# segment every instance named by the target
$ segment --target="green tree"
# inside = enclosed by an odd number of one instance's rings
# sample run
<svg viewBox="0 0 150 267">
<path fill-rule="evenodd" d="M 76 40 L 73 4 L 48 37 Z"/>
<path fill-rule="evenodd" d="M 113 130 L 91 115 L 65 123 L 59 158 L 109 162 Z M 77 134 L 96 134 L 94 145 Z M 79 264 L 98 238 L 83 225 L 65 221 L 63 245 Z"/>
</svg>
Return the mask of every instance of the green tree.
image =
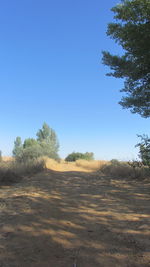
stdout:
<svg viewBox="0 0 150 267">
<path fill-rule="evenodd" d="M 51 128 L 45 123 L 44 123 L 42 127 L 37 133 L 37 140 L 41 147 L 43 152 L 43 155 L 56 159 L 60 158 L 59 157 L 58 152 L 59 148 L 59 144 L 57 136 L 54 130 Z"/>
<path fill-rule="evenodd" d="M 79 159 L 89 160 L 93 160 L 94 158 L 94 154 L 91 152 L 82 153 L 78 152 L 72 152 L 72 153 L 68 155 L 65 159 L 66 161 L 70 162 L 75 161 Z"/>
<path fill-rule="evenodd" d="M 37 145 L 38 144 L 37 140 L 36 140 L 32 138 L 29 138 L 25 139 L 23 146 L 23 148 L 25 148 Z"/>
<path fill-rule="evenodd" d="M 37 140 L 30 138 L 25 139 L 23 145 L 20 137 L 17 137 L 14 143 L 13 155 L 17 161 L 24 162 L 34 160 L 42 156 L 47 156 L 55 159 L 59 159 L 58 151 L 59 147 L 59 145 L 57 137 L 55 131 L 49 127 L 46 123 L 44 123 L 42 129 L 40 129 L 37 133 Z"/>
<path fill-rule="evenodd" d="M 28 139 L 25 139 L 23 144 L 23 148 L 18 158 L 17 159 L 18 161 L 23 162 L 31 161 L 35 160 L 40 157 L 44 155 L 43 154 L 42 148 L 39 143 L 35 139 L 31 138 L 26 138 Z"/>
<path fill-rule="evenodd" d="M 19 137 L 16 137 L 16 140 L 14 142 L 14 148 L 12 152 L 14 157 L 19 158 L 21 155 L 23 149 L 22 140 L 21 142 L 21 137 L 17 136 Z"/>
<path fill-rule="evenodd" d="M 137 136 L 141 138 L 141 142 L 136 145 L 136 147 L 139 147 L 139 155 L 141 159 L 143 164 L 150 167 L 150 138 L 146 135 L 139 135 Z"/>
<path fill-rule="evenodd" d="M 103 63 L 108 66 L 109 66 L 112 71 L 113 72 L 106 74 L 117 78 L 124 78 L 124 88 L 120 91 L 125 93 L 125 95 L 119 103 L 125 108 L 129 108 L 131 112 L 140 114 L 143 117 L 150 117 L 150 0 L 124 0 L 119 4 L 112 8 L 114 15 L 115 23 L 108 24 L 107 35 L 114 39 L 118 44 L 122 46 L 123 50 L 123 54 L 121 56 L 117 55 L 113 55 L 105 50 L 103 53 Z"/>
<path fill-rule="evenodd" d="M 87 152 L 85 153 L 84 154 L 84 158 L 87 160 L 94 160 L 94 153 L 92 152 Z"/>
<path fill-rule="evenodd" d="M 26 163 L 27 162 L 33 161 L 37 159 L 42 156 L 43 156 L 43 152 L 40 145 L 38 143 L 30 146 L 25 147 L 17 158 L 18 161 Z"/>
</svg>

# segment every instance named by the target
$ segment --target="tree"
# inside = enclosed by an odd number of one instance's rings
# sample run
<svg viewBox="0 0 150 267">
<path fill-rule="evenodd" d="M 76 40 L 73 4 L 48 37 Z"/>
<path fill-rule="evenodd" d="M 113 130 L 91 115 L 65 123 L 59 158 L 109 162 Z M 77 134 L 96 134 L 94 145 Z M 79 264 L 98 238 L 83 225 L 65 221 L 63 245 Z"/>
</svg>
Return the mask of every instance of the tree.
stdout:
<svg viewBox="0 0 150 267">
<path fill-rule="evenodd" d="M 43 156 L 47 156 L 52 158 L 55 159 L 59 159 L 58 151 L 59 147 L 59 145 L 57 137 L 55 131 L 49 127 L 46 123 L 44 123 L 42 129 L 40 129 L 37 133 L 37 140 L 32 138 L 29 138 L 25 139 L 23 145 L 20 137 L 17 137 L 14 143 L 13 155 L 17 161 L 24 162 L 32 160 L 36 160 L 38 158 Z"/>
<path fill-rule="evenodd" d="M 37 140 L 41 147 L 43 152 L 43 155 L 56 159 L 58 159 L 59 158 L 58 153 L 59 147 L 59 143 L 55 131 L 51 128 L 45 123 L 44 123 L 42 127 L 37 133 Z"/>
<path fill-rule="evenodd" d="M 87 160 L 94 160 L 94 153 L 92 152 L 87 152 L 85 153 L 84 154 L 84 158 Z"/>
<path fill-rule="evenodd" d="M 94 158 L 94 154 L 91 152 L 82 153 L 78 152 L 72 152 L 72 153 L 68 155 L 65 159 L 65 161 L 66 161 L 70 162 L 75 161 L 79 159 L 89 160 L 93 160 Z"/>
<path fill-rule="evenodd" d="M 27 162 L 33 161 L 43 156 L 43 152 L 40 145 L 38 143 L 30 146 L 25 147 L 17 158 L 18 161 L 26 163 Z"/>
<path fill-rule="evenodd" d="M 112 72 L 107 74 L 107 75 L 125 79 L 124 88 L 120 91 L 125 93 L 126 95 L 121 98 L 123 99 L 119 102 L 123 108 L 127 108 L 131 109 L 131 112 L 140 114 L 143 117 L 150 117 L 150 0 L 123 0 L 122 3 L 112 8 L 116 22 L 108 24 L 107 35 L 114 39 L 118 44 L 122 46 L 124 54 L 120 56 L 116 55 L 113 55 L 106 51 L 103 52 L 103 63 L 108 66 L 109 66 Z"/>
<path fill-rule="evenodd" d="M 139 150 L 139 155 L 141 159 L 143 164 L 150 167 L 150 138 L 146 135 L 139 135 L 137 136 L 141 138 L 141 142 L 136 145 L 136 147 L 139 147 L 140 151 Z"/>
<path fill-rule="evenodd" d="M 36 140 L 32 138 L 29 138 L 25 139 L 23 146 L 24 149 L 28 147 L 34 146 L 38 144 L 37 140 Z"/>
<path fill-rule="evenodd" d="M 22 153 L 23 147 L 21 139 L 22 138 L 18 136 L 17 138 L 16 136 L 16 140 L 14 142 L 13 156 L 17 158 L 20 157 L 21 153 Z"/>
<path fill-rule="evenodd" d="M 28 139 L 25 139 L 23 144 L 23 148 L 18 159 L 19 161 L 24 162 L 31 161 L 35 160 L 40 157 L 43 156 L 43 152 L 41 147 L 39 143 L 35 139 L 31 138 L 26 138 Z"/>
</svg>

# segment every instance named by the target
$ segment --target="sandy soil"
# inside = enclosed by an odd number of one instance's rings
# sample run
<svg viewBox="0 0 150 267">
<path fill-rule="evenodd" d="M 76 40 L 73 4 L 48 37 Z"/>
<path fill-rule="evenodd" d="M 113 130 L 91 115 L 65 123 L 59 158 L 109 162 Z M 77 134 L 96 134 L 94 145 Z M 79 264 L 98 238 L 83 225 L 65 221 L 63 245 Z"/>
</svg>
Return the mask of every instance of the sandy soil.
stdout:
<svg viewBox="0 0 150 267">
<path fill-rule="evenodd" d="M 124 267 L 145 267 L 150 266 L 150 204 L 149 199 L 150 187 L 150 183 L 146 182 L 136 182 L 132 180 L 124 180 L 114 179 L 96 174 L 81 172 L 66 172 L 46 171 L 32 177 L 25 178 L 19 183 L 8 186 L 0 186 L 0 267 L 93 267 L 97 266 L 106 267 L 115 267 L 119 266 Z"/>
</svg>

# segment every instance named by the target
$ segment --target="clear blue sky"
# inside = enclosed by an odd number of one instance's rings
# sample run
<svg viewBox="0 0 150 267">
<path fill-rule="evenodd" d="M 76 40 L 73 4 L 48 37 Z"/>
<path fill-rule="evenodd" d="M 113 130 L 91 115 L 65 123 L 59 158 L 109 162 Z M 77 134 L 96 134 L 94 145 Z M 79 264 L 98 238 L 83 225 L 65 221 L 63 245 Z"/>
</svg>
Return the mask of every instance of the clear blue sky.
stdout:
<svg viewBox="0 0 150 267">
<path fill-rule="evenodd" d="M 125 160 L 136 158 L 138 151 L 133 147 L 138 141 L 136 134 L 149 133 L 149 120 L 141 118 L 140 116 L 131 114 L 129 110 L 123 110 L 118 103 L 121 97 L 119 90 L 123 85 L 123 81 L 118 79 L 106 77 L 107 68 L 101 64 L 101 50 L 108 50 L 118 54 L 122 51 L 115 43 L 106 36 L 107 23 L 112 21 L 113 15 L 109 9 L 120 1 L 118 0 L 101 1 L 99 0 L 62 0 L 6 0 L 1 2 L 0 11 L 0 90 L 1 94 L 0 111 L 1 118 L 0 147 L 4 155 L 10 155 L 13 147 L 13 143 L 16 136 L 21 136 L 23 140 L 28 137 L 34 137 L 38 129 L 41 128 L 43 122 L 46 122 L 57 132 L 60 143 L 60 156 L 64 157 L 69 153 L 73 151 L 94 151 L 96 159 L 107 159 L 116 158 Z"/>
</svg>

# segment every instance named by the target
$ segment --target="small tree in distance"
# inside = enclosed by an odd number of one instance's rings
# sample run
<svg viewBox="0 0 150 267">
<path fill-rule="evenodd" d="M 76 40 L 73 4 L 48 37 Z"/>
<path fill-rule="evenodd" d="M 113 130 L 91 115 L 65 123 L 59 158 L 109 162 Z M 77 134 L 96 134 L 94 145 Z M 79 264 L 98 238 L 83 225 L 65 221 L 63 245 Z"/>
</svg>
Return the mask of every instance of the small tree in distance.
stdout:
<svg viewBox="0 0 150 267">
<path fill-rule="evenodd" d="M 47 156 L 54 159 L 59 159 L 58 151 L 59 145 L 57 137 L 55 131 L 49 127 L 46 123 L 44 123 L 42 129 L 40 129 L 37 133 L 37 140 L 32 138 L 29 138 L 25 139 L 23 145 L 20 137 L 17 137 L 14 143 L 13 155 L 17 161 L 24 162 L 34 160 L 42 156 Z"/>
<path fill-rule="evenodd" d="M 44 155 L 50 157 L 50 158 L 59 159 L 58 151 L 59 149 L 59 144 L 57 136 L 54 130 L 47 125 L 49 124 L 44 123 L 42 127 L 43 128 L 39 130 L 36 135 L 37 135 L 37 141 L 40 145 L 42 149 Z"/>
<path fill-rule="evenodd" d="M 79 159 L 90 160 L 94 160 L 94 154 L 91 152 L 82 153 L 78 152 L 74 152 L 70 154 L 65 158 L 65 161 L 71 162 L 75 161 Z"/>
<path fill-rule="evenodd" d="M 16 140 L 14 142 L 14 148 L 12 152 L 14 157 L 16 157 L 16 159 L 20 158 L 23 148 L 21 137 L 17 136 L 19 137 L 16 137 Z"/>
</svg>

